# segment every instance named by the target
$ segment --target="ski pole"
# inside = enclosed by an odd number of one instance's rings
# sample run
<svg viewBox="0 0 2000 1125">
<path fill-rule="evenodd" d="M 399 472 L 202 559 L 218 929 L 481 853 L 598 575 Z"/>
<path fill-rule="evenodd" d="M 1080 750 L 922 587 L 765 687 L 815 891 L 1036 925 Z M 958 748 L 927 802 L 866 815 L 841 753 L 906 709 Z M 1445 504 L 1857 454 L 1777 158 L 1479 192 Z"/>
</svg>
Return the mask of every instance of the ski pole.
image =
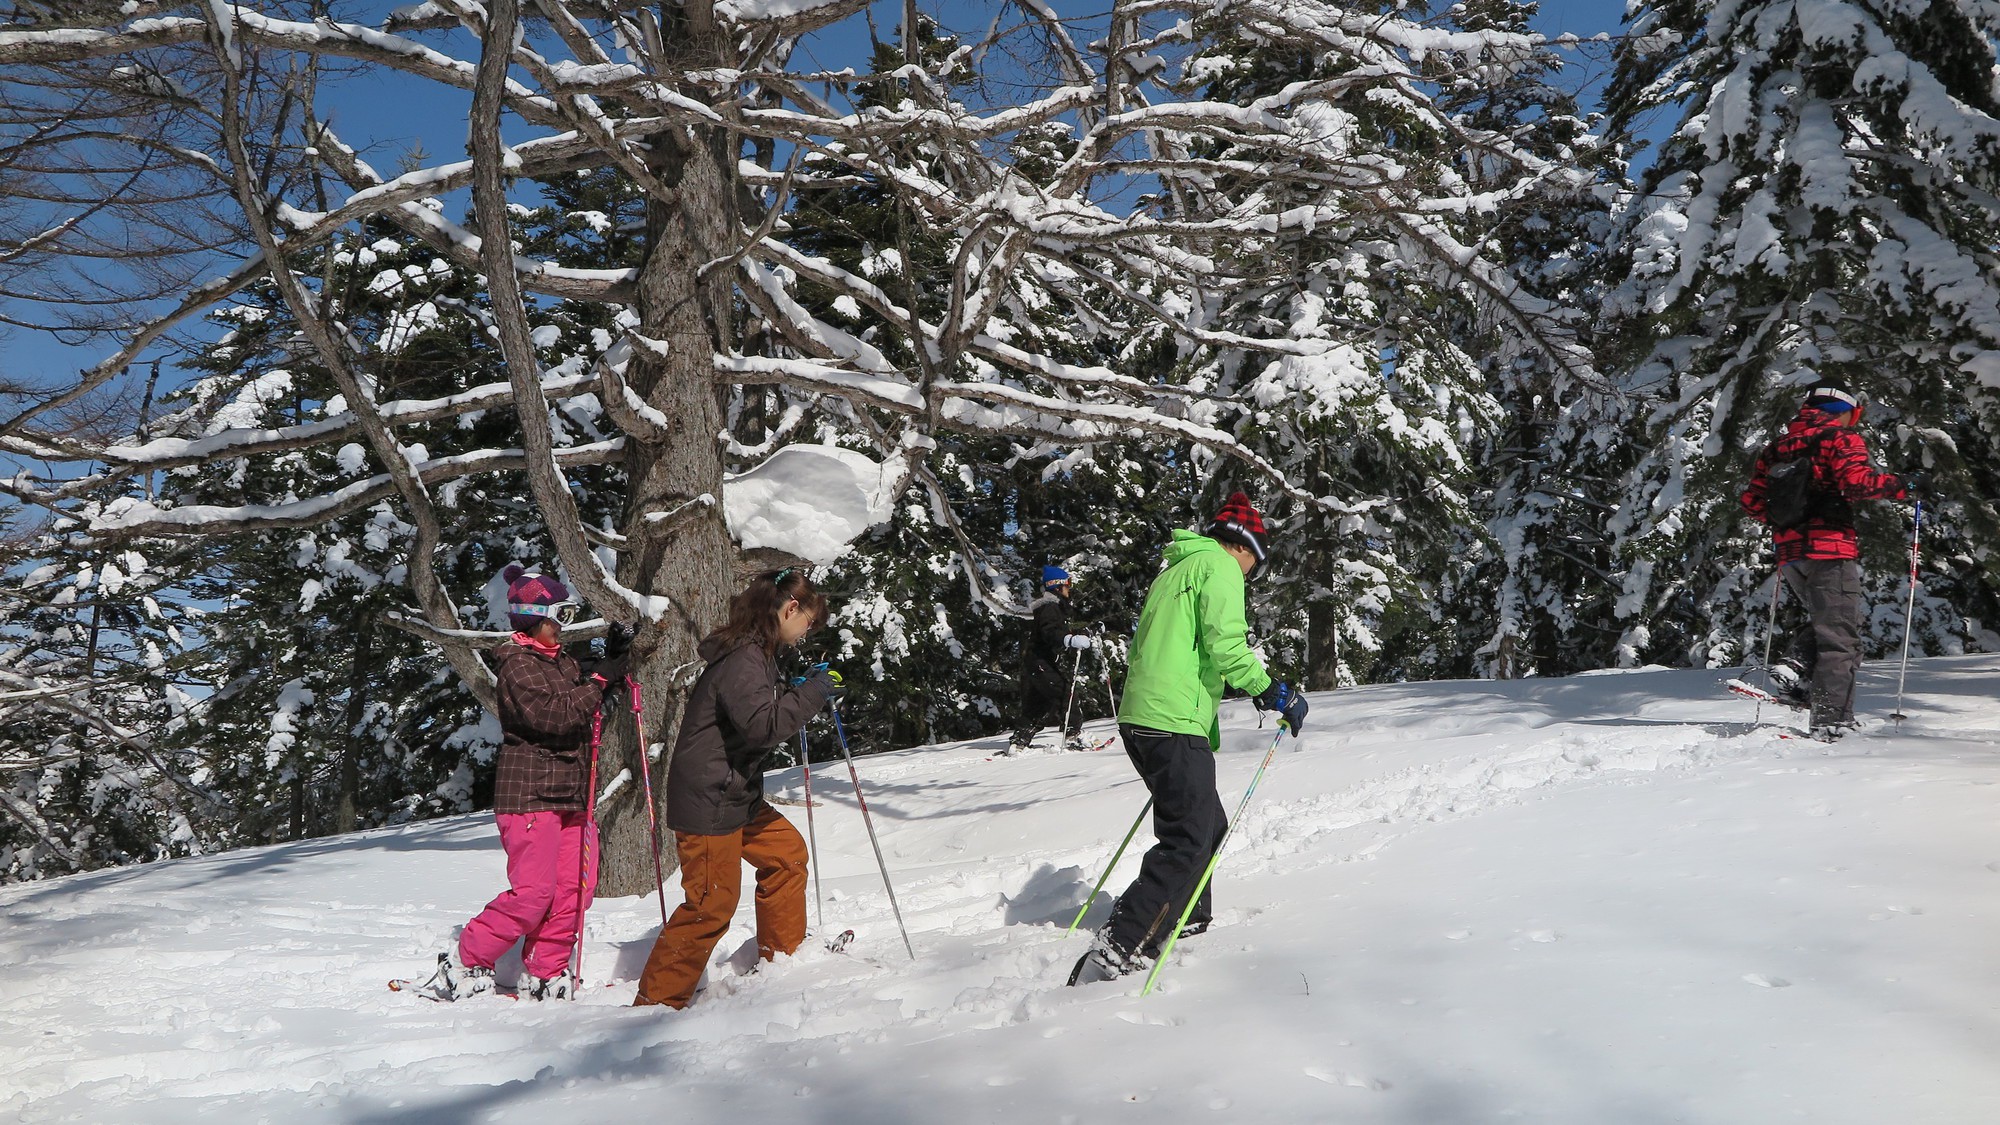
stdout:
<svg viewBox="0 0 2000 1125">
<path fill-rule="evenodd" d="M 664 899 L 664 877 L 661 853 L 661 842 L 654 793 L 650 778 L 650 756 L 642 721 L 641 688 L 635 677 L 627 676 L 625 682 L 628 688 L 640 758 L 652 853 L 656 870 L 656 886 L 663 929 L 668 925 L 668 917 Z"/>
<path fill-rule="evenodd" d="M 1235 827 L 1238 823 L 1288 728 L 1285 720 L 1281 719 L 1270 746 L 1227 825 L 1223 835 L 1180 915 L 1161 952 L 1147 978 L 1141 996 L 1149 995 L 1195 905 L 1208 884 Z"/>
<path fill-rule="evenodd" d="M 1771 676 L 1771 654 L 1779 601 L 1782 593 L 1782 562 L 1773 570 L 1773 589 L 1771 597 L 1763 655 L 1763 667 L 1768 688 L 1776 685 Z M 1761 724 L 1762 699 L 1758 699 L 1753 722 Z"/>
<path fill-rule="evenodd" d="M 821 890 L 818 853 L 810 776 L 809 748 L 806 732 L 803 726 L 800 733 L 801 759 L 804 783 L 809 842 L 809 855 L 812 872 L 815 900 L 815 925 L 823 928 L 823 905 Z"/>
<path fill-rule="evenodd" d="M 1922 503 L 1920 499 L 1915 502 L 1912 535 L 1909 556 L 1910 560 L 1908 600 L 1906 606 L 1905 627 L 1898 681 L 1897 704 L 1892 716 L 1898 725 L 1907 717 L 1903 712 L 1904 692 L 1914 609 L 1914 597 L 1918 580 L 1922 516 Z"/>
<path fill-rule="evenodd" d="M 1150 796 L 1148 800 L 1091 891 L 1089 896 L 1065 932 L 1065 936 L 1074 932 L 1097 896 L 1102 890 L 1112 871 L 1152 807 L 1153 802 Z"/>
<path fill-rule="evenodd" d="M 596 798 L 596 779 L 603 724 L 602 698 L 593 715 L 590 740 L 590 752 L 583 831 L 579 847 L 579 869 L 577 903 L 577 927 L 572 956 L 575 975 L 575 986 L 571 991 L 571 998 L 575 999 L 582 989 L 583 976 L 584 936 L 587 908 L 588 877 Z"/>
<path fill-rule="evenodd" d="M 849 770 L 857 801 L 873 848 L 889 899 L 910 958 L 915 961 L 914 949 L 907 932 L 872 822 L 858 778 L 858 772 L 846 740 L 838 706 L 834 704 L 830 706 L 840 750 Z"/>
<path fill-rule="evenodd" d="M 1099 659 L 1101 673 L 1114 720 L 1116 720 L 1119 712 L 1119 702 L 1110 675 L 1110 660 L 1105 651 L 1105 646 L 1101 646 L 1099 650 Z"/>
<path fill-rule="evenodd" d="M 1080 668 L 1080 663 L 1083 650 L 1079 648 L 1075 650 L 1075 656 L 1073 660 L 1072 675 L 1070 679 L 1068 701 L 1066 705 L 1062 735 L 1066 739 L 1070 728 L 1070 720 L 1073 713 L 1077 681 Z"/>
</svg>

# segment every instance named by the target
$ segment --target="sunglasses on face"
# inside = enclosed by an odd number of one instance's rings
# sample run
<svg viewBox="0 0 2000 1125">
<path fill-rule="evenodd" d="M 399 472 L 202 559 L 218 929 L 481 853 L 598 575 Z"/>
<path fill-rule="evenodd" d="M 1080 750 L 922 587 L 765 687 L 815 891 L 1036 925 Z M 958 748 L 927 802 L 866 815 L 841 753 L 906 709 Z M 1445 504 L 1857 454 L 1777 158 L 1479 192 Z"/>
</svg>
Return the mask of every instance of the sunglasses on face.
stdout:
<svg viewBox="0 0 2000 1125">
<path fill-rule="evenodd" d="M 510 603 L 509 612 L 516 615 L 548 618 L 566 626 L 575 620 L 580 610 L 578 603 L 567 601 L 551 604 L 536 604 Z"/>
</svg>

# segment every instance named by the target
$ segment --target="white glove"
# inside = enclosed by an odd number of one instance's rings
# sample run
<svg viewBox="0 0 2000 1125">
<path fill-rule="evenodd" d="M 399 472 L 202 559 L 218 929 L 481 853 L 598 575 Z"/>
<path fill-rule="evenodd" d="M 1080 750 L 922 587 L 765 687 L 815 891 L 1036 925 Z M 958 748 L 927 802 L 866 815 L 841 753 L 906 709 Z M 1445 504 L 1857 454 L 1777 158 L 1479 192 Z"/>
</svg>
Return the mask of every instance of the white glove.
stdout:
<svg viewBox="0 0 2000 1125">
<path fill-rule="evenodd" d="M 1068 648 L 1081 650 L 1091 647 L 1092 641 L 1091 637 L 1086 634 L 1074 633 L 1066 636 L 1065 644 Z"/>
</svg>

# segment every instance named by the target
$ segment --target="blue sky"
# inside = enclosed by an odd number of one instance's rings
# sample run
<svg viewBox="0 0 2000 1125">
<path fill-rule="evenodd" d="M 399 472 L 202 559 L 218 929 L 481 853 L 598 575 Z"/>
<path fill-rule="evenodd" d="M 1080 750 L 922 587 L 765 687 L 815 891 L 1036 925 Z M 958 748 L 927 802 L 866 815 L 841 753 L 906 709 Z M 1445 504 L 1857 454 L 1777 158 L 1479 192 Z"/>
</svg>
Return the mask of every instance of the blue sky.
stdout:
<svg viewBox="0 0 2000 1125">
<path fill-rule="evenodd" d="M 374 74 L 334 86 L 325 96 L 336 132 L 385 174 L 395 174 L 400 156 L 420 143 L 432 162 L 454 160 L 463 153 L 469 97 L 431 83 L 391 74 Z M 110 344 L 66 345 L 48 336 L 17 329 L 0 338 L 0 375 L 20 376 L 37 383 L 55 383 L 96 361 L 114 348 Z M 1547 34 L 1567 32 L 1585 37 L 1618 30 L 1623 9 L 1621 0 L 1543 0 L 1536 26 Z M 829 67 L 865 65 L 868 52 L 868 23 L 859 15 L 805 43 L 800 61 Z M 941 11 L 951 29 L 972 38 L 982 34 L 994 16 L 993 0 L 976 0 L 944 7 L 926 2 L 926 10 Z M 341 18 L 378 24 L 393 4 L 369 0 L 342 9 Z M 892 32 L 901 10 L 900 0 L 878 0 L 870 11 L 885 36 Z M 1601 79 L 1605 54 L 1601 49 L 1580 60 L 1578 80 Z M 1087 23 L 1102 10 L 1101 3 L 1053 0 L 1058 11 L 1074 11 Z M 463 212 L 464 199 L 448 200 L 450 210 Z"/>
</svg>

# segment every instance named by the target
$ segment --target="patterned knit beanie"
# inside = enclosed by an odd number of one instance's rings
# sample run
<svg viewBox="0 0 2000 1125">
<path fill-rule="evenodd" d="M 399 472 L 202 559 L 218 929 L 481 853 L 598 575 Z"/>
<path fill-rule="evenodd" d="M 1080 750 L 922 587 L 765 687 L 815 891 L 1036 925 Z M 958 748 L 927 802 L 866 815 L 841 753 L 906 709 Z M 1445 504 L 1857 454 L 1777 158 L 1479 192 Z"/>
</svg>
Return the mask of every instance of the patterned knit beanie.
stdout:
<svg viewBox="0 0 2000 1125">
<path fill-rule="evenodd" d="M 1045 589 L 1054 584 L 1071 582 L 1071 576 L 1064 568 L 1052 565 L 1046 565 L 1042 568 L 1041 577 L 1041 585 Z"/>
<path fill-rule="evenodd" d="M 502 572 L 501 578 L 508 583 L 509 623 L 515 630 L 527 632 L 552 616 L 547 607 L 571 602 L 570 593 L 565 585 L 553 577 L 529 573 L 520 564 L 509 564 Z"/>
<path fill-rule="evenodd" d="M 1266 529 L 1261 513 L 1253 506 L 1245 493 L 1239 491 L 1231 494 L 1217 514 L 1202 530 L 1203 534 L 1219 541 L 1236 544 L 1251 551 L 1258 567 L 1262 566 L 1267 558 L 1264 543 Z"/>
</svg>

